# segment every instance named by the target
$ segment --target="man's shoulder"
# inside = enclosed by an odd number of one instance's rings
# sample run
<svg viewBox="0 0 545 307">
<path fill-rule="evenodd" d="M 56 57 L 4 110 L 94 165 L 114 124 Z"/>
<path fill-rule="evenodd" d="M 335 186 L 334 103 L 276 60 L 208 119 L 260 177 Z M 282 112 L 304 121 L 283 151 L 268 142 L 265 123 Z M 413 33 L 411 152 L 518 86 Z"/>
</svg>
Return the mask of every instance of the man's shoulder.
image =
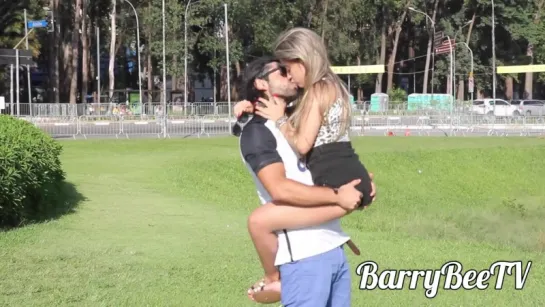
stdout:
<svg viewBox="0 0 545 307">
<path fill-rule="evenodd" d="M 249 145 L 253 144 L 255 145 L 270 141 L 276 138 L 267 124 L 267 120 L 261 117 L 254 116 L 253 118 L 249 120 L 247 124 L 245 124 L 240 136 L 241 140 L 241 144 Z"/>
<path fill-rule="evenodd" d="M 244 126 L 243 132 L 246 131 L 262 132 L 263 134 L 263 131 L 259 131 L 264 128 L 268 129 L 266 123 L 267 125 L 268 120 L 260 116 L 254 115 L 248 121 Z"/>
<path fill-rule="evenodd" d="M 240 138 L 240 150 L 244 161 L 250 165 L 255 174 L 268 165 L 279 162 L 283 162 L 277 150 L 277 145 L 276 136 L 270 128 L 271 127 L 267 120 L 263 118 L 254 117 L 246 124 L 242 131 Z"/>
</svg>

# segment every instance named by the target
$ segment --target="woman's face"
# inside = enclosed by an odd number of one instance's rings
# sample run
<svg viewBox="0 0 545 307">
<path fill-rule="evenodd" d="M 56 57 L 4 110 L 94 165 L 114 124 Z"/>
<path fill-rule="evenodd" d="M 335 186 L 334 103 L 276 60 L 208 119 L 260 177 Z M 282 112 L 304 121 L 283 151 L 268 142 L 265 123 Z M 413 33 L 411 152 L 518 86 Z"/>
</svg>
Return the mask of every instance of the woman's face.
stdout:
<svg viewBox="0 0 545 307">
<path fill-rule="evenodd" d="M 299 88 L 304 88 L 305 83 L 306 71 L 304 66 L 301 61 L 295 60 L 285 60 L 281 63 L 287 68 L 287 72 L 290 77 L 291 75 L 291 79 Z"/>
</svg>

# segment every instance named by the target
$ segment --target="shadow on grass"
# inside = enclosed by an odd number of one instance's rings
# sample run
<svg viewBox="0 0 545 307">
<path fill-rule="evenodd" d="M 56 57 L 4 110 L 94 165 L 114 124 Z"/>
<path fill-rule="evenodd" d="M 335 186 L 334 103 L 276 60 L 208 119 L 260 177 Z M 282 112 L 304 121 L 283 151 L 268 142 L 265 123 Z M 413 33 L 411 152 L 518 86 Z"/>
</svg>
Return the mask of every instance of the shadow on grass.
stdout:
<svg viewBox="0 0 545 307">
<path fill-rule="evenodd" d="M 31 214 L 22 221 L 1 226 L 0 227 L 0 232 L 13 230 L 33 224 L 38 224 L 58 219 L 66 215 L 74 213 L 81 202 L 85 201 L 86 197 L 79 192 L 74 184 L 66 181 L 63 181 L 60 185 L 58 192 L 53 196 L 51 201 L 52 205 L 48 208 L 38 213 Z"/>
<path fill-rule="evenodd" d="M 86 197 L 79 192 L 74 184 L 64 181 L 61 185 L 55 201 L 56 205 L 48 210 L 42 213 L 38 216 L 32 219 L 32 222 L 42 222 L 57 219 L 65 215 L 70 214 L 75 212 L 80 203 L 86 200 Z"/>
</svg>

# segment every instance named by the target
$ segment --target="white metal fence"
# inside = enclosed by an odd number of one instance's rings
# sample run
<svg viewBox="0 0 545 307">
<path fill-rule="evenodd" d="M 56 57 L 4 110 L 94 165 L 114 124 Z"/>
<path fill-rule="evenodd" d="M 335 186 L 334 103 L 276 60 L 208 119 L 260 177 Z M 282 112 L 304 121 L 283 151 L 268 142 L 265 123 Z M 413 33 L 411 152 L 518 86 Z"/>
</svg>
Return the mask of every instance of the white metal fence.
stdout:
<svg viewBox="0 0 545 307">
<path fill-rule="evenodd" d="M 20 105 L 20 116 L 55 137 L 85 138 L 100 137 L 128 138 L 155 137 L 159 138 L 182 137 L 204 137 L 229 135 L 236 118 L 229 119 L 226 102 L 209 105 L 193 105 L 186 109 L 181 106 L 169 105 L 165 116 L 163 106 L 155 104 L 150 106 L 145 105 L 143 111 L 119 104 L 82 104 L 78 105 L 60 104 L 32 104 L 32 116 L 30 116 L 30 105 Z M 475 115 L 470 114 L 462 104 L 451 111 L 432 109 L 407 111 L 403 104 L 395 104 L 396 107 L 384 112 L 370 112 L 364 108 L 367 104 L 360 104 L 361 108 L 355 108 L 352 116 L 351 131 L 353 135 L 420 136 L 538 136 L 545 135 L 545 116 L 520 116 L 502 117 Z M 10 113 L 5 108 L 2 113 Z"/>
<path fill-rule="evenodd" d="M 5 114 L 10 114 L 16 116 L 47 117 L 84 116 L 82 115 L 95 116 L 139 116 L 143 118 L 145 116 L 161 116 L 165 113 L 163 104 L 156 102 L 149 104 L 137 105 L 132 105 L 124 103 L 94 103 L 72 104 L 63 103 L 59 104 L 55 104 L 39 103 L 14 105 L 6 104 L 6 109 L 0 111 Z M 423 116 L 442 115 L 446 116 L 455 115 L 471 115 L 471 102 L 465 101 L 456 101 L 452 107 L 452 110 L 447 109 L 445 105 L 441 106 L 429 106 L 415 109 L 414 106 L 410 105 L 406 102 L 400 102 L 390 101 L 386 110 L 375 111 L 371 108 L 369 101 L 363 101 L 354 103 L 353 110 L 353 115 L 384 116 L 414 116 L 419 115 Z M 190 102 L 187 107 L 177 104 L 166 104 L 166 110 L 167 115 L 186 116 L 225 116 L 229 114 L 229 106 L 227 102 Z M 545 116 L 545 106 L 536 112 L 535 110 L 531 112 L 531 116 Z"/>
<path fill-rule="evenodd" d="M 99 137 L 130 138 L 154 137 L 156 138 L 228 136 L 236 119 L 212 115 L 202 116 L 183 116 L 179 115 L 157 116 L 147 116 L 143 118 L 138 116 L 96 115 L 83 115 L 75 117 L 26 117 L 27 120 L 54 137 L 86 138 Z M 433 116 L 357 116 L 352 117 L 351 134 L 357 136 L 367 135 L 404 136 L 540 136 L 545 135 L 545 117 L 496 118 L 492 117 L 458 115 L 454 116 L 437 115 Z"/>
<path fill-rule="evenodd" d="M 155 103 L 139 105 L 140 104 L 132 105 L 124 103 L 92 103 L 72 104 L 62 103 L 58 104 L 42 103 L 33 103 L 35 104 L 21 103 L 18 107 L 15 103 L 12 107 L 9 102 L 1 113 L 17 116 L 46 117 L 81 116 L 86 115 L 95 116 L 100 115 L 139 116 L 146 115 L 150 116 L 157 115 L 163 115 L 165 106 L 160 103 Z M 228 102 L 222 102 L 213 103 L 205 102 L 196 102 L 194 103 L 188 103 L 187 107 L 180 105 L 167 104 L 167 113 L 173 115 L 195 116 L 196 115 L 224 115 L 229 114 Z"/>
</svg>

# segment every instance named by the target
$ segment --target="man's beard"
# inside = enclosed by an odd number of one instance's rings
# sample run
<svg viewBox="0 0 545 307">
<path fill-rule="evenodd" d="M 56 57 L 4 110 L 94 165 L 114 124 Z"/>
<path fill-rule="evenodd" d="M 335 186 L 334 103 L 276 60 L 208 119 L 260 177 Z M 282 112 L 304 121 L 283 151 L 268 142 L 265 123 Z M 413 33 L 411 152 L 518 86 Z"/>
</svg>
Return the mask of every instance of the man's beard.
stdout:
<svg viewBox="0 0 545 307">
<path fill-rule="evenodd" d="M 296 89 L 298 90 L 293 93 L 291 93 L 287 95 L 278 95 L 287 103 L 285 104 L 290 104 L 290 103 L 295 101 L 303 94 L 303 90 L 301 89 Z"/>
</svg>

